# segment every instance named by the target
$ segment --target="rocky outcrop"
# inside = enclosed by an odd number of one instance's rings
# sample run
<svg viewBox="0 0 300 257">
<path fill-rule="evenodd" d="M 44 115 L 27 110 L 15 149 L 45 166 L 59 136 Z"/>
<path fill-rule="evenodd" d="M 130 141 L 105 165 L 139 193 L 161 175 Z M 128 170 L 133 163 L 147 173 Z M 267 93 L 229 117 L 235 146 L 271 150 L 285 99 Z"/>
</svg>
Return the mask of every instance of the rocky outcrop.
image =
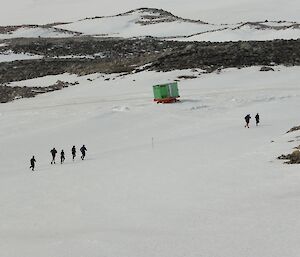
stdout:
<svg viewBox="0 0 300 257">
<path fill-rule="evenodd" d="M 300 151 L 298 150 L 293 151 L 291 154 L 283 155 L 279 156 L 278 159 L 283 160 L 289 160 L 284 163 L 289 164 L 300 164 Z"/>
<path fill-rule="evenodd" d="M 260 71 L 266 72 L 267 71 L 274 71 L 274 69 L 272 67 L 264 66 L 262 67 L 261 67 Z"/>
<path fill-rule="evenodd" d="M 283 160 L 288 160 L 288 161 L 284 163 L 291 164 L 299 164 L 300 162 L 300 145 L 295 147 L 292 149 L 297 149 L 290 154 L 285 155 L 283 154 L 276 158 Z M 298 131 L 300 130 L 300 126 L 296 126 L 294 127 L 293 127 L 288 131 L 285 133 L 295 132 L 293 131 Z M 296 139 L 292 139 L 287 142 L 294 142 L 299 141 L 300 136 L 299 135 L 294 138 Z"/>
<path fill-rule="evenodd" d="M 300 130 L 300 126 L 296 126 L 292 128 L 288 131 L 285 133 L 288 133 Z"/>
<path fill-rule="evenodd" d="M 60 81 L 59 80 L 53 85 L 51 85 L 47 87 L 21 87 L 17 86 L 13 87 L 5 85 L 0 85 L 0 103 L 4 103 L 12 101 L 17 99 L 24 98 L 30 98 L 35 96 L 39 94 L 56 91 L 66 87 L 71 86 L 78 84 L 78 82 L 72 83 Z"/>
<path fill-rule="evenodd" d="M 98 72 L 107 73 L 130 72 L 141 66 L 149 64 L 140 70 L 148 69 L 159 71 L 166 71 L 178 69 L 186 69 L 199 68 L 211 72 L 220 69 L 232 67 L 246 67 L 256 65 L 261 65 L 265 66 L 278 64 L 287 65 L 300 65 L 300 40 L 279 40 L 264 42 L 259 41 L 245 42 L 229 42 L 221 43 L 199 42 L 190 43 L 185 42 L 163 41 L 156 40 L 152 38 L 147 38 L 142 40 L 122 39 L 103 39 L 88 37 L 85 38 L 49 39 L 24 39 L 6 40 L 2 51 L 11 51 L 14 53 L 26 53 L 45 56 L 45 59 L 34 60 L 18 61 L 6 63 L 0 63 L 0 83 L 15 81 L 39 77 L 47 75 L 54 75 L 66 72 L 82 75 Z"/>
<path fill-rule="evenodd" d="M 167 22 L 174 22 L 176 21 L 181 22 L 185 22 L 203 24 L 208 24 L 208 23 L 198 20 L 189 19 L 180 17 L 175 15 L 168 11 L 162 9 L 152 8 L 139 8 L 137 9 L 136 9 L 115 15 L 109 16 L 98 16 L 85 18 L 84 20 L 90 20 L 108 18 L 123 16 L 128 16 L 134 14 L 140 14 L 140 18 L 135 20 L 135 23 L 138 24 L 146 26 L 147 25 L 162 23 Z"/>
<path fill-rule="evenodd" d="M 189 49 L 174 51 L 158 59 L 152 66 L 153 70 L 167 71 L 177 69 L 201 68 L 203 69 L 214 70 L 221 66 L 225 68 L 232 67 L 240 67 L 264 65 L 276 64 L 291 65 L 300 65 L 300 40 L 276 40 L 274 41 L 266 41 L 262 42 L 258 41 L 240 42 L 210 43 L 204 43 L 194 42 L 193 47 L 189 46 Z"/>
</svg>

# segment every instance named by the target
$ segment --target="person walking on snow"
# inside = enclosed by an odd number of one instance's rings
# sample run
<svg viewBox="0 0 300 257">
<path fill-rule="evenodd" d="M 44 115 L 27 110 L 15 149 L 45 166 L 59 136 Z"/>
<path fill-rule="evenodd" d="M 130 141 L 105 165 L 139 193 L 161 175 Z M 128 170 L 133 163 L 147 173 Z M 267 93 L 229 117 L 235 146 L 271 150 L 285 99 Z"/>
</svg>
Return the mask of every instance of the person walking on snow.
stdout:
<svg viewBox="0 0 300 257">
<path fill-rule="evenodd" d="M 65 154 L 63 149 L 60 154 L 61 162 L 61 164 L 63 164 L 65 160 Z"/>
<path fill-rule="evenodd" d="M 247 114 L 245 117 L 246 124 L 245 127 L 246 129 L 246 127 L 249 128 L 249 123 L 251 118 L 250 114 Z"/>
<path fill-rule="evenodd" d="M 255 117 L 256 121 L 256 125 L 257 127 L 260 121 L 260 117 L 258 113 L 257 113 Z"/>
<path fill-rule="evenodd" d="M 84 160 L 85 156 L 86 153 L 85 153 L 87 150 L 84 144 L 80 149 L 80 150 L 82 154 L 81 159 Z"/>
<path fill-rule="evenodd" d="M 33 172 L 35 167 L 35 163 L 36 161 L 34 155 L 30 160 L 30 165 L 31 163 L 30 167 L 32 170 Z"/>
<path fill-rule="evenodd" d="M 74 162 L 74 160 L 76 156 L 76 149 L 74 145 L 71 150 L 72 154 L 72 159 Z"/>
<path fill-rule="evenodd" d="M 51 152 L 52 156 L 52 159 L 51 164 L 53 164 L 54 163 L 55 165 L 55 159 L 57 151 L 54 147 L 50 152 Z"/>
</svg>

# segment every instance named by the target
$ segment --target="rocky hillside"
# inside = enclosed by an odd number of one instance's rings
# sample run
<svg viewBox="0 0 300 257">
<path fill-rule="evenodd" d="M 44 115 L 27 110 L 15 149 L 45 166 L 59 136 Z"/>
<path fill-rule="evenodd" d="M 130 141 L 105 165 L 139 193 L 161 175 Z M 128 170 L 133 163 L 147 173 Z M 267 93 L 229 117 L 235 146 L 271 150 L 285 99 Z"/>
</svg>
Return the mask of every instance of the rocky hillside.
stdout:
<svg viewBox="0 0 300 257">
<path fill-rule="evenodd" d="M 97 72 L 108 73 L 128 72 L 139 71 L 145 64 L 147 69 L 162 71 L 178 69 L 200 68 L 209 71 L 209 72 L 220 68 L 237 67 L 243 67 L 257 65 L 300 65 L 300 40 L 281 40 L 261 42 L 262 41 L 238 42 L 227 42 L 221 43 L 199 42 L 192 43 L 171 41 L 161 41 L 150 38 L 146 39 L 124 40 L 91 38 L 60 39 L 22 39 L 6 41 L 4 46 L 0 47 L 0 51 L 10 51 L 14 53 L 25 53 L 38 55 L 44 57 L 39 59 L 25 60 L 19 60 L 12 62 L 4 62 L 0 63 L 0 83 L 5 83 L 13 81 L 17 81 L 49 75 L 61 74 L 66 72 L 81 75 L 89 74 Z"/>
<path fill-rule="evenodd" d="M 199 43 L 188 44 L 185 49 L 162 56 L 157 61 L 152 64 L 152 69 L 165 71 L 177 69 L 200 68 L 214 70 L 217 68 L 240 67 L 260 65 L 276 65 L 280 64 L 287 65 L 300 65 L 300 40 L 291 40 L 287 41 L 283 40 L 277 40 L 275 41 L 267 41 L 263 42 L 259 41 L 218 43 Z"/>
<path fill-rule="evenodd" d="M 257 65 L 265 66 L 284 65 L 300 65 L 300 40 L 245 41 L 229 42 L 185 42 L 185 40 L 164 40 L 152 37 L 134 38 L 125 38 L 102 36 L 88 36 L 82 31 L 72 31 L 68 26 L 72 26 L 76 23 L 58 23 L 41 26 L 13 26 L 0 28 L 0 33 L 8 35 L 17 35 L 22 30 L 25 35 L 29 31 L 48 33 L 50 29 L 54 37 L 23 37 L 0 40 L 0 102 L 5 102 L 13 100 L 19 97 L 31 97 L 37 94 L 53 91 L 53 86 L 48 89 L 35 88 L 31 89 L 21 88 L 11 88 L 9 82 L 20 81 L 51 75 L 56 75 L 66 73 L 81 75 L 96 73 L 132 73 L 147 69 L 158 71 L 168 71 L 178 69 L 188 69 L 199 68 L 208 72 L 231 67 L 245 67 Z M 91 24 L 96 28 L 100 21 L 108 20 L 111 25 L 111 19 L 117 19 L 117 28 L 121 24 L 119 19 L 133 19 L 130 21 L 140 28 L 146 28 L 150 26 L 156 26 L 163 27 L 163 24 L 179 23 L 188 29 L 187 22 L 192 26 L 215 26 L 202 22 L 183 19 L 163 10 L 150 9 L 141 9 L 110 17 L 96 17 L 79 21 L 81 28 L 88 29 Z M 254 23 L 240 24 L 236 30 L 252 27 L 265 33 L 269 26 L 278 31 L 285 27 L 296 30 L 300 28 L 296 23 L 291 24 L 284 22 L 278 24 L 265 21 L 261 23 Z M 221 33 L 227 28 L 217 30 Z M 272 70 L 267 67 L 261 70 Z M 55 86 L 55 90 L 63 88 Z"/>
</svg>

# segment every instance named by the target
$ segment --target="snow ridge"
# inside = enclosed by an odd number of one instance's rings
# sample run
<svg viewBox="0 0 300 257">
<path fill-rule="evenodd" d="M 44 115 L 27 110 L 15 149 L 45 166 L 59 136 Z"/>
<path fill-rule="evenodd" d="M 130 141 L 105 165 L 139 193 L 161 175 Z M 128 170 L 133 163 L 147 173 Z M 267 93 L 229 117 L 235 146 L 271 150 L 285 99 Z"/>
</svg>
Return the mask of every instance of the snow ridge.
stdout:
<svg viewBox="0 0 300 257">
<path fill-rule="evenodd" d="M 292 21 L 252 21 L 242 22 L 235 24 L 217 24 L 207 23 L 203 21 L 182 18 L 162 9 L 150 8 L 139 8 L 123 13 L 111 16 L 101 16 L 89 17 L 77 21 L 64 23 L 55 23 L 44 25 L 29 25 L 0 27 L 0 39 L 27 37 L 45 37 L 63 37 L 86 36 L 133 38 L 140 38 L 149 36 L 162 39 L 166 39 L 188 41 L 227 41 L 250 40 L 296 39 L 300 38 L 300 24 Z"/>
</svg>

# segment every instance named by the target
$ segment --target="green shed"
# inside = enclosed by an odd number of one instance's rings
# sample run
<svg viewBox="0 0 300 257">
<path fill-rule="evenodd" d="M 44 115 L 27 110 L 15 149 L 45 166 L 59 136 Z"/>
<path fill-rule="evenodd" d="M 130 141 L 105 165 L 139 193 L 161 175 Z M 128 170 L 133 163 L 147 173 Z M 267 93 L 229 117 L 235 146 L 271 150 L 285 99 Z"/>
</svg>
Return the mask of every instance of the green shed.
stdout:
<svg viewBox="0 0 300 257">
<path fill-rule="evenodd" d="M 154 100 L 155 101 L 158 103 L 169 103 L 178 101 L 177 98 L 179 97 L 178 84 L 177 82 L 172 82 L 174 83 L 170 83 L 155 85 L 153 86 Z"/>
</svg>

